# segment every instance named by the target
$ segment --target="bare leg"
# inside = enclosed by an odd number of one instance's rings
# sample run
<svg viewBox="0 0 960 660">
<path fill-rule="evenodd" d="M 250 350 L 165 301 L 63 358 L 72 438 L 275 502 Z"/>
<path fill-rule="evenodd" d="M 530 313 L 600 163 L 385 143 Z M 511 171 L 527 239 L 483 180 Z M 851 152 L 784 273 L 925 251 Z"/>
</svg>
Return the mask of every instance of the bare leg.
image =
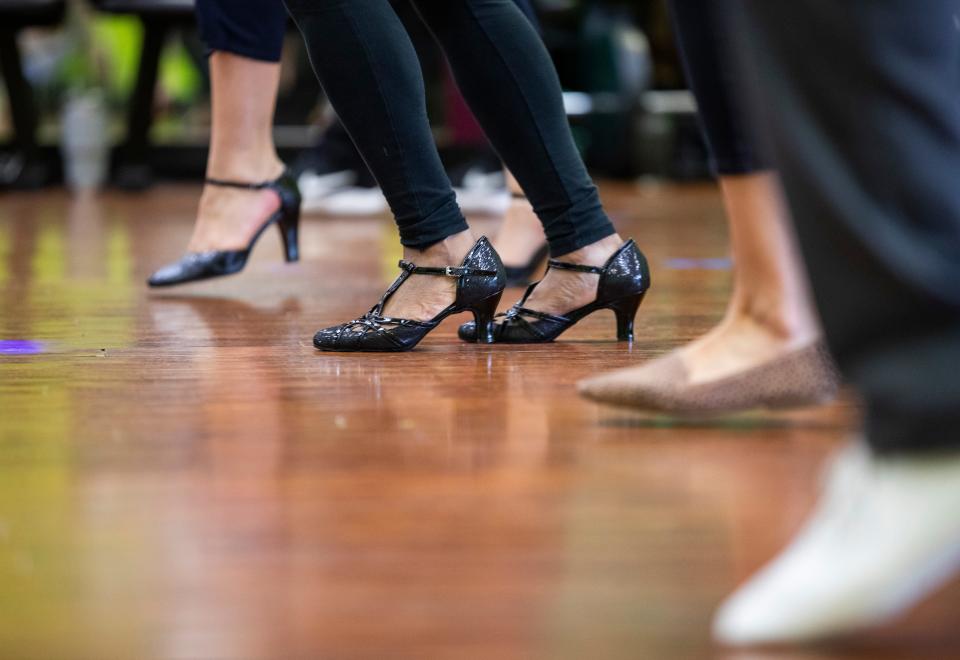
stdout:
<svg viewBox="0 0 960 660">
<path fill-rule="evenodd" d="M 280 64 L 250 59 L 218 50 L 210 58 L 212 89 L 212 126 L 210 152 L 207 167 L 207 177 L 248 182 L 258 182 L 277 178 L 284 168 L 276 153 L 272 135 L 272 122 L 280 75 Z M 192 252 L 245 248 L 265 219 L 279 207 L 279 199 L 273 191 L 249 191 L 205 185 L 201 198 L 194 231 L 188 249 Z"/>
<path fill-rule="evenodd" d="M 720 177 L 720 183 L 729 222 L 735 267 L 733 293 L 724 318 L 713 330 L 680 350 L 692 382 L 707 381 L 725 377 L 767 362 L 785 353 L 816 341 L 820 334 L 802 264 L 795 245 L 787 213 L 776 176 L 770 172 L 745 175 Z"/>
</svg>

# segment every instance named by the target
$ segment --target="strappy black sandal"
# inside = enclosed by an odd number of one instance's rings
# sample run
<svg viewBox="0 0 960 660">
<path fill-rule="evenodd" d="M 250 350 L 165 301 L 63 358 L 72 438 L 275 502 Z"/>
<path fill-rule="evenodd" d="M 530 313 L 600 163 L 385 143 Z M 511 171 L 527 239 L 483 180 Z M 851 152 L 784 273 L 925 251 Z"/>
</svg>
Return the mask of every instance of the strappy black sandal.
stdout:
<svg viewBox="0 0 960 660">
<path fill-rule="evenodd" d="M 528 308 L 523 305 L 538 284 L 533 284 L 527 290 L 521 300 L 508 311 L 498 315 L 493 331 L 494 341 L 498 343 L 540 343 L 552 341 L 583 318 L 598 310 L 609 309 L 615 312 L 617 323 L 617 336 L 619 341 L 632 341 L 634 334 L 634 317 L 650 285 L 650 276 L 647 261 L 631 238 L 601 267 L 567 263 L 554 260 L 548 260 L 548 269 L 554 268 L 600 275 L 597 297 L 594 301 L 562 316 L 549 314 Z M 474 323 L 466 323 L 459 328 L 459 337 L 465 341 L 476 341 L 477 327 Z"/>
<path fill-rule="evenodd" d="M 474 326 L 480 329 L 473 341 L 490 344 L 493 340 L 493 319 L 505 286 L 504 269 L 499 257 L 489 241 L 484 237 L 477 242 L 464 259 L 460 266 L 436 267 L 421 267 L 402 259 L 398 265 L 403 271 L 373 308 L 362 317 L 346 323 L 318 331 L 314 337 L 314 346 L 321 351 L 355 352 L 399 352 L 411 350 L 449 315 L 472 310 L 475 318 Z M 387 301 L 410 276 L 415 274 L 454 277 L 458 280 L 455 302 L 431 319 L 426 321 L 383 317 L 383 310 Z"/>
<path fill-rule="evenodd" d="M 248 183 L 207 178 L 205 184 L 253 191 L 272 190 L 278 194 L 281 203 L 279 209 L 264 222 L 245 249 L 239 250 L 216 250 L 186 254 L 179 260 L 161 268 L 151 275 L 147 282 L 150 287 L 167 287 L 237 273 L 243 269 L 255 244 L 266 229 L 273 224 L 278 225 L 283 243 L 286 262 L 294 262 L 299 260 L 298 237 L 301 196 L 296 181 L 291 174 L 285 171 L 280 177 L 272 181 L 257 183 Z"/>
</svg>

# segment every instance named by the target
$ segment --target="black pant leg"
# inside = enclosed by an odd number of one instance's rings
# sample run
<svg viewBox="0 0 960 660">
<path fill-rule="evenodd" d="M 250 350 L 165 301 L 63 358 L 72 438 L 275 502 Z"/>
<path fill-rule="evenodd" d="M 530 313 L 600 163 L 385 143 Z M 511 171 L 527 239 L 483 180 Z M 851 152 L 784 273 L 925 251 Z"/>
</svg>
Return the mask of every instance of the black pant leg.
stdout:
<svg viewBox="0 0 960 660">
<path fill-rule="evenodd" d="M 195 9 L 201 38 L 211 51 L 222 51 L 262 61 L 279 62 L 288 18 L 282 0 L 196 0 Z"/>
<path fill-rule="evenodd" d="M 543 224 L 552 253 L 557 256 L 568 253 L 615 233 L 601 205 L 597 191 L 586 170 L 573 140 L 563 105 L 561 88 L 552 61 L 535 29 L 512 0 L 413 0 L 421 15 L 440 43 L 450 63 L 460 89 L 497 152 L 518 180 Z"/>
<path fill-rule="evenodd" d="M 418 57 L 408 35 L 388 0 L 287 0 L 287 5 L 304 37 L 313 67 L 330 101 L 387 198 L 398 225 L 402 244 L 422 249 L 458 232 L 466 230 L 467 226 L 437 152 L 427 114 L 424 85 Z"/>
<path fill-rule="evenodd" d="M 742 95 L 743 81 L 730 61 L 735 47 L 729 16 L 732 0 L 670 0 L 668 4 L 680 53 L 688 82 L 696 98 L 700 125 L 710 150 L 714 171 L 720 175 L 734 175 L 752 173 L 768 166 L 758 152 L 756 144 L 756 129 L 748 118 Z"/>
<path fill-rule="evenodd" d="M 743 1 L 741 33 L 757 78 L 758 100 L 785 185 L 829 344 L 844 374 L 858 387 L 866 402 L 868 438 L 879 451 L 903 451 L 960 445 L 960 238 L 960 97 L 957 86 L 960 61 L 960 35 L 955 21 L 960 12 L 958 0 L 924 2 L 922 12 L 914 0 L 809 0 L 805 2 Z"/>
</svg>

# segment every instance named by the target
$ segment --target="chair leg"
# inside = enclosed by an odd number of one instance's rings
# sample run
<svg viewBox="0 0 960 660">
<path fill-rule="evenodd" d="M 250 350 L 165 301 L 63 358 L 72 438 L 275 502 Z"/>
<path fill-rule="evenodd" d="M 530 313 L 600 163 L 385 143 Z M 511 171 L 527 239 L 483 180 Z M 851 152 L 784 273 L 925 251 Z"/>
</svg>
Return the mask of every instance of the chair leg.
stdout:
<svg viewBox="0 0 960 660">
<path fill-rule="evenodd" d="M 16 155 L 4 166 L 0 168 L 0 186 L 25 187 L 29 188 L 41 186 L 49 182 L 51 168 L 42 160 L 36 138 L 37 130 L 37 110 L 32 89 L 23 73 L 21 56 L 17 42 L 17 33 L 15 29 L 0 27 L 0 67 L 7 91 L 15 135 Z"/>
<path fill-rule="evenodd" d="M 163 20 L 142 21 L 144 29 L 144 39 L 135 88 L 129 104 L 127 118 L 127 135 L 119 154 L 119 163 L 115 176 L 116 183 L 121 187 L 129 189 L 144 189 L 152 183 L 152 175 L 148 161 L 149 153 L 149 135 L 153 120 L 153 110 L 160 58 L 170 26 Z"/>
</svg>

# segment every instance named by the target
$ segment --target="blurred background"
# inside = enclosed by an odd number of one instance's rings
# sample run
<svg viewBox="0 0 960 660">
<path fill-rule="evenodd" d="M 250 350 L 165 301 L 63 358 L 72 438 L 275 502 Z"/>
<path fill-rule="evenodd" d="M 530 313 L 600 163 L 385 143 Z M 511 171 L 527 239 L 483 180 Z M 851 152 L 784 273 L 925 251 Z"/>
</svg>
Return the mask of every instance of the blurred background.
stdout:
<svg viewBox="0 0 960 660">
<path fill-rule="evenodd" d="M 203 175 L 209 134 L 209 84 L 205 48 L 198 38 L 191 0 L 0 0 L 0 54 L 4 92 L 0 101 L 0 190 L 29 189 L 61 184 L 72 162 L 81 187 L 111 186 L 131 190 L 144 190 L 159 181 L 200 179 Z M 694 121 L 695 102 L 685 88 L 664 4 L 656 0 L 535 0 L 542 33 L 557 66 L 565 90 L 565 103 L 580 147 L 593 173 L 608 178 L 654 177 L 684 180 L 703 178 L 709 174 L 706 154 Z M 284 54 L 282 86 L 275 119 L 276 140 L 283 159 L 302 172 L 323 167 L 323 133 L 333 115 L 309 67 L 301 38 L 291 23 Z M 499 170 L 499 164 L 472 123 L 467 121 L 440 53 L 413 19 L 411 30 L 421 55 L 437 140 L 451 173 L 485 162 L 488 170 Z"/>
</svg>

